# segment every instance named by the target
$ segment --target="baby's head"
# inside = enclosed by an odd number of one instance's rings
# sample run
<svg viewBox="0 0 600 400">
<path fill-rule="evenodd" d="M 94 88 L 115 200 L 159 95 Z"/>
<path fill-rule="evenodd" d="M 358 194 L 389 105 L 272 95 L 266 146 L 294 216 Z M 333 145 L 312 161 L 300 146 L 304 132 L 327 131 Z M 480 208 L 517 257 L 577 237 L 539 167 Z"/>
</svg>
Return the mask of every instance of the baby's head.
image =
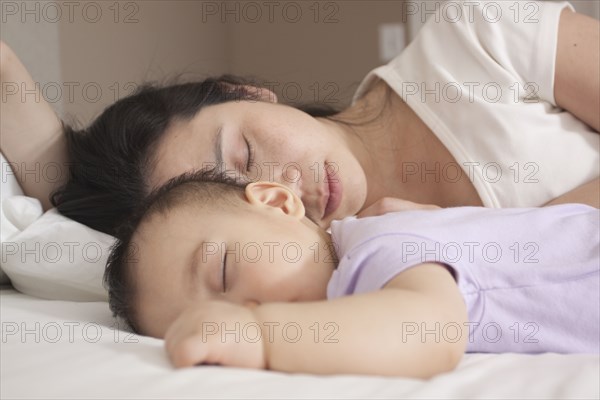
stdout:
<svg viewBox="0 0 600 400">
<path fill-rule="evenodd" d="M 213 171 L 200 171 L 175 178 L 153 193 L 139 212 L 120 231 L 119 240 L 110 253 L 104 280 L 109 290 L 110 307 L 114 314 L 122 318 L 138 333 L 162 338 L 169 326 L 186 307 L 207 300 L 222 300 L 242 305 L 253 305 L 269 302 L 285 302 L 322 300 L 326 298 L 326 286 L 338 262 L 329 235 L 306 217 L 304 207 L 299 197 L 287 187 L 271 182 L 254 182 L 247 185 L 241 185 L 224 174 Z"/>
</svg>

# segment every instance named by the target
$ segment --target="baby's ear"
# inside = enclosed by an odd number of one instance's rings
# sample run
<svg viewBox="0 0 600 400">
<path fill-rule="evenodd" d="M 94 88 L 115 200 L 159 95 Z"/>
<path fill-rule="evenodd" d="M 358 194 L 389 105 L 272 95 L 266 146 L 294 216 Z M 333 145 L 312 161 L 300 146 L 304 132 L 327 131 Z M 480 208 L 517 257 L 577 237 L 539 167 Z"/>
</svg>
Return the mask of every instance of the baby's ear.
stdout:
<svg viewBox="0 0 600 400">
<path fill-rule="evenodd" d="M 283 211 L 285 214 L 296 217 L 301 220 L 305 215 L 305 208 L 299 196 L 289 188 L 283 185 L 273 182 L 262 181 L 250 183 L 246 187 L 245 192 L 248 202 L 252 205 L 269 207 Z"/>
</svg>

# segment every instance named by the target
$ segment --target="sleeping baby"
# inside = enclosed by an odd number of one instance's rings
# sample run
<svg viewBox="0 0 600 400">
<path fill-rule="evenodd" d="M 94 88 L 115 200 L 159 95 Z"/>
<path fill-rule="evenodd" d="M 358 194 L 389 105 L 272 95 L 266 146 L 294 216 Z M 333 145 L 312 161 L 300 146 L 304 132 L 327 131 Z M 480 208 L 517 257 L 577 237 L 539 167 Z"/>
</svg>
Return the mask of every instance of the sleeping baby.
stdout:
<svg viewBox="0 0 600 400">
<path fill-rule="evenodd" d="M 122 227 L 108 261 L 105 277 L 112 313 L 126 321 L 134 332 L 164 339 L 169 359 L 177 367 L 207 364 L 321 374 L 369 374 L 425 378 L 454 369 L 465 352 L 574 353 L 598 353 L 600 329 L 599 282 L 599 210 L 579 203 L 527 209 L 493 209 L 474 207 L 403 211 L 362 218 L 351 217 L 332 223 L 330 234 L 306 217 L 302 201 L 291 189 L 273 182 L 253 182 L 245 186 L 214 170 L 184 174 L 154 192 L 138 213 Z"/>
</svg>

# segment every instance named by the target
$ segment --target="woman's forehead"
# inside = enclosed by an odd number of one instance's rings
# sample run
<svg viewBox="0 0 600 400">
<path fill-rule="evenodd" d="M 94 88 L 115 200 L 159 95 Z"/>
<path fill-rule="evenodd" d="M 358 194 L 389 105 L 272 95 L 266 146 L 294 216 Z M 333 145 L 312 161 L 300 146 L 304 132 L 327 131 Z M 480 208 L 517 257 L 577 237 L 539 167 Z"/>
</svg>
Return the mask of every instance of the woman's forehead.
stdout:
<svg viewBox="0 0 600 400">
<path fill-rule="evenodd" d="M 198 170 L 213 162 L 215 157 L 209 145 L 210 137 L 208 133 L 197 135 L 191 130 L 182 129 L 181 133 L 168 134 L 158 143 L 152 161 L 153 167 L 150 173 L 150 187 L 155 188 L 160 187 L 169 180 L 186 172 Z"/>
</svg>

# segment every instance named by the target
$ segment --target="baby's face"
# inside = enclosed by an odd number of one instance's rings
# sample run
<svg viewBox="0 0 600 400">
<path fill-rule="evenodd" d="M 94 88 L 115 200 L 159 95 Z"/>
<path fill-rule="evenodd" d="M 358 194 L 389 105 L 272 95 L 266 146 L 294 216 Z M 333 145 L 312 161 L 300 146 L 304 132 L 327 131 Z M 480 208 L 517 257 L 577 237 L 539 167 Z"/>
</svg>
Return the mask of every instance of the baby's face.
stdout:
<svg viewBox="0 0 600 400">
<path fill-rule="evenodd" d="M 142 224 L 133 239 L 133 271 L 136 288 L 136 308 L 138 312 L 138 323 L 142 331 L 150 336 L 161 337 L 181 311 L 193 304 L 208 300 L 223 300 L 243 305 L 277 302 L 312 301 L 325 299 L 327 284 L 336 265 L 336 258 L 329 235 L 305 217 L 293 209 L 294 205 L 273 206 L 259 202 L 255 204 L 248 203 L 237 206 L 202 207 L 192 204 L 177 207 L 164 215 L 156 214 Z"/>
</svg>

